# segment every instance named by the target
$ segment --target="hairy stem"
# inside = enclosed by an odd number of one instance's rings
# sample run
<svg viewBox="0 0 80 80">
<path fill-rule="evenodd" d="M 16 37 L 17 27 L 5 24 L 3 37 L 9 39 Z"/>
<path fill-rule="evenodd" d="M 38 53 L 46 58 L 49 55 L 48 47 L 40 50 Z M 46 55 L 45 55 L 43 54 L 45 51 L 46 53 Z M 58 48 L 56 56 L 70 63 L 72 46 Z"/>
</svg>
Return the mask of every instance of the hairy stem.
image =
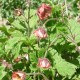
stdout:
<svg viewBox="0 0 80 80">
<path fill-rule="evenodd" d="M 67 1 L 65 0 L 66 12 L 67 17 L 68 15 L 68 10 L 67 5 Z"/>
<path fill-rule="evenodd" d="M 46 20 L 43 25 L 44 28 L 46 24 L 46 23 L 53 20 L 58 20 L 58 18 L 52 18 L 47 20 Z"/>
<path fill-rule="evenodd" d="M 30 76 L 31 75 L 36 75 L 34 76 L 41 75 L 42 75 L 44 79 L 44 80 L 48 80 L 48 79 L 43 73 L 37 72 L 39 73 L 28 73 L 26 74 Z"/>
<path fill-rule="evenodd" d="M 31 3 L 27 3 L 29 4 L 28 9 L 28 22 L 27 20 L 28 28 L 28 36 L 30 36 L 30 21 L 29 23 L 30 19 L 30 9 Z"/>
<path fill-rule="evenodd" d="M 62 36 L 58 35 L 57 36 L 54 40 L 53 38 L 53 40 L 49 45 L 46 50 L 44 56 L 44 58 L 47 56 L 49 47 L 51 47 L 57 40 L 58 39 Z"/>
</svg>

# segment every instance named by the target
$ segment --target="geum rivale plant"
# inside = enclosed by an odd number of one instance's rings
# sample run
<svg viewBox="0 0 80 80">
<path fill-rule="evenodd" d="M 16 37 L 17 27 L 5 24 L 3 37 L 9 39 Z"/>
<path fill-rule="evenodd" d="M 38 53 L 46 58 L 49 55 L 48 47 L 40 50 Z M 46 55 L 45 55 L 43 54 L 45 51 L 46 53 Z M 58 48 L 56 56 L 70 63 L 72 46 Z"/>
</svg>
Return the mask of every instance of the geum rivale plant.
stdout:
<svg viewBox="0 0 80 80">
<path fill-rule="evenodd" d="M 74 80 L 74 77 L 76 80 L 76 76 L 80 77 L 78 70 L 80 70 L 80 53 L 80 47 L 79 45 L 80 41 L 79 37 L 80 31 L 80 26 L 74 18 L 72 19 L 67 18 L 69 17 L 67 13 L 66 3 L 66 1 L 64 5 L 62 4 L 55 4 L 51 1 L 45 2 L 46 3 L 41 3 L 39 7 L 35 9 L 36 8 L 31 7 L 32 5 L 30 1 L 28 4 L 27 9 L 23 10 L 22 10 L 19 8 L 15 9 L 14 12 L 14 19 L 8 18 L 8 25 L 2 25 L 0 28 L 1 32 L 0 45 L 0 62 L 1 64 L 0 69 L 1 73 L 0 74 L 2 75 L 0 78 L 2 80 Z M 75 26 L 74 24 L 75 22 Z"/>
</svg>

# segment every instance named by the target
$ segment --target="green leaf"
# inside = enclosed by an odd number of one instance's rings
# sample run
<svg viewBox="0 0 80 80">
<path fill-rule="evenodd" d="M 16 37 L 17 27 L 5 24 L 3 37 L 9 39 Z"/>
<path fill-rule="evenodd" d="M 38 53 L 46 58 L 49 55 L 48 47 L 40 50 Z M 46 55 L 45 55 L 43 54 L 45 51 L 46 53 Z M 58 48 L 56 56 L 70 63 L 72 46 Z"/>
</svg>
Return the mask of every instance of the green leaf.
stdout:
<svg viewBox="0 0 80 80">
<path fill-rule="evenodd" d="M 57 51 L 56 54 L 53 56 L 55 64 L 55 67 L 60 75 L 70 78 L 72 77 L 72 76 L 76 71 L 77 66 L 71 63 L 66 61 L 67 60 L 62 59 L 60 55 L 58 55 Z"/>
<path fill-rule="evenodd" d="M 32 28 L 36 27 L 38 18 L 36 14 L 35 16 L 33 16 L 30 20 L 30 27 Z"/>
<path fill-rule="evenodd" d="M 35 27 L 37 23 L 38 18 L 36 14 L 35 16 L 36 12 L 36 9 L 30 9 L 30 15 L 31 17 L 29 21 L 30 25 L 31 28 Z M 29 16 L 28 15 L 28 10 L 25 10 L 25 15 Z M 28 17 L 27 16 L 27 18 L 28 18 Z"/>
<path fill-rule="evenodd" d="M 0 80 L 2 80 L 2 79 L 6 74 L 8 72 L 3 71 L 1 72 L 0 70 Z"/>
<path fill-rule="evenodd" d="M 14 27 L 21 30 L 25 30 L 24 26 L 22 25 L 21 24 L 19 20 L 15 20 L 12 24 Z"/>
<path fill-rule="evenodd" d="M 6 34 L 7 35 L 9 35 L 8 29 L 9 31 L 10 27 L 11 26 L 2 26 L 1 25 L 0 30 Z"/>
<path fill-rule="evenodd" d="M 6 67 L 0 66 L 0 71 L 3 71 L 5 68 Z"/>
<path fill-rule="evenodd" d="M 26 38 L 24 37 L 15 37 L 11 38 L 6 42 L 5 49 L 6 52 L 10 50 L 14 47 L 14 45 L 20 41 L 26 41 Z"/>
<path fill-rule="evenodd" d="M 30 64 L 30 66 L 29 67 L 32 72 L 35 71 L 37 71 L 36 65 L 34 64 Z"/>
<path fill-rule="evenodd" d="M 32 45 L 36 42 L 36 38 L 32 33 L 29 39 L 29 44 Z"/>
<path fill-rule="evenodd" d="M 18 42 L 20 43 L 17 43 L 15 47 L 13 48 L 12 53 L 14 54 L 14 58 L 17 58 L 19 55 L 21 48 L 22 42 Z"/>
<path fill-rule="evenodd" d="M 77 59 L 79 63 L 79 68 L 80 66 L 80 54 L 77 58 Z"/>
<path fill-rule="evenodd" d="M 4 48 L 4 44 L 2 44 L 4 43 L 0 44 L 0 57 L 4 55 L 5 53 Z"/>
<path fill-rule="evenodd" d="M 29 76 L 28 75 L 26 80 L 31 80 L 33 79 Z"/>
<path fill-rule="evenodd" d="M 38 49 L 39 50 L 38 53 L 38 57 L 43 57 L 45 52 L 45 48 L 40 48 L 40 50 Z"/>
<path fill-rule="evenodd" d="M 13 37 L 15 38 L 10 38 L 6 43 L 5 47 L 5 51 L 7 51 L 13 48 L 14 45 L 19 41 L 19 37 Z"/>
<path fill-rule="evenodd" d="M 36 14 L 36 9 L 30 9 L 30 16 L 32 16 Z M 28 15 L 28 10 L 25 10 L 24 13 L 26 15 Z M 29 17 L 27 16 L 26 16 L 27 18 Z"/>
<path fill-rule="evenodd" d="M 16 30 L 12 32 L 11 35 L 13 37 L 23 37 L 23 36 L 22 32 L 21 32 L 17 30 Z"/>
<path fill-rule="evenodd" d="M 38 62 L 37 61 L 36 53 L 29 53 L 30 59 L 30 60 L 33 64 Z"/>
<path fill-rule="evenodd" d="M 64 23 L 60 22 L 56 24 L 56 30 L 57 34 L 62 33 L 67 33 L 67 27 Z"/>
<path fill-rule="evenodd" d="M 23 52 L 28 53 L 28 47 L 22 47 Z"/>
<path fill-rule="evenodd" d="M 68 20 L 68 22 L 69 26 L 67 27 L 69 27 L 71 31 L 73 36 L 74 36 L 76 43 L 79 43 L 80 41 L 80 25 L 76 20 L 72 19 Z M 70 30 L 69 32 L 69 36 L 71 36 Z"/>
<path fill-rule="evenodd" d="M 4 72 L 5 67 L 1 66 L 0 67 L 0 80 L 2 80 L 2 79 L 6 74 L 5 70 Z"/>
</svg>

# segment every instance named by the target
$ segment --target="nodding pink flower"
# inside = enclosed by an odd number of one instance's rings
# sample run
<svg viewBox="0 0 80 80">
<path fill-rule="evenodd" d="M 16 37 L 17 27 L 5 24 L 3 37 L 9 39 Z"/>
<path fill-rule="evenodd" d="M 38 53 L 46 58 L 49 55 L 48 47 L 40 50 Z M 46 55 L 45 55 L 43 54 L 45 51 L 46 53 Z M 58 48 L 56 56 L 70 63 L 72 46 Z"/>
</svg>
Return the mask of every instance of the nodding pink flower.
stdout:
<svg viewBox="0 0 80 80">
<path fill-rule="evenodd" d="M 50 7 L 48 4 L 44 4 L 44 3 L 38 8 L 37 13 L 37 14 L 41 20 L 43 20 L 50 16 L 50 15 L 52 11 L 51 5 Z"/>
<path fill-rule="evenodd" d="M 34 31 L 34 35 L 39 38 L 46 38 L 48 35 L 44 28 L 39 28 Z"/>
<path fill-rule="evenodd" d="M 37 65 L 42 68 L 50 68 L 51 65 L 49 60 L 46 58 L 39 58 L 38 60 L 38 64 Z"/>
<path fill-rule="evenodd" d="M 26 80 L 26 73 L 21 71 L 16 71 L 18 72 L 13 72 L 12 75 L 12 80 Z"/>
</svg>

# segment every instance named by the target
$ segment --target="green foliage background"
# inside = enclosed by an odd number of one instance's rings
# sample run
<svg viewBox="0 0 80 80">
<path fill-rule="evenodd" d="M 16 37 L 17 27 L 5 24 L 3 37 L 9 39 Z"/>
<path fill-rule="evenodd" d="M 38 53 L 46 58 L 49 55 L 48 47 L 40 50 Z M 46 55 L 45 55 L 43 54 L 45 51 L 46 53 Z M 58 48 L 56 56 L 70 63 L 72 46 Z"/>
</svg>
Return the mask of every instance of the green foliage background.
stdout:
<svg viewBox="0 0 80 80">
<path fill-rule="evenodd" d="M 29 20 L 30 26 L 29 33 L 28 32 L 28 25 L 26 20 L 28 19 L 28 4 L 24 1 L 26 0 L 0 0 L 0 13 L 2 17 L 8 20 L 9 24 L 4 25 L 0 25 L 0 59 L 4 59 L 11 64 L 12 64 L 12 68 L 11 69 L 7 69 L 2 66 L 1 61 L 0 64 L 0 71 L 1 73 L 0 80 L 11 80 L 11 73 L 14 71 L 21 70 L 26 72 L 26 74 L 31 73 L 35 73 L 40 72 L 44 74 L 49 80 L 80 80 L 80 40 L 80 22 L 77 22 L 76 17 L 79 16 L 80 12 L 80 9 L 76 7 L 79 0 L 66 0 L 67 3 L 65 4 L 64 5 L 65 1 L 61 0 L 31 0 L 30 13 L 31 18 Z M 38 8 L 43 2 L 51 5 L 53 9 L 51 16 L 48 18 L 50 19 L 44 26 L 43 24 L 47 21 L 40 21 L 40 25 L 38 22 L 39 19 L 36 13 L 36 12 Z M 42 26 L 46 29 L 48 34 L 48 38 L 40 40 L 39 45 L 39 46 L 36 38 L 33 34 L 33 31 L 37 28 Z M 46 58 L 50 59 L 51 67 L 50 69 L 42 69 L 37 67 L 38 58 L 43 57 L 44 57 L 44 56 L 47 50 L 47 54 Z M 16 63 L 15 64 L 14 59 L 21 55 L 23 57 L 24 53 L 25 55 L 26 53 L 29 55 L 29 59 L 28 61 L 23 58 L 20 62 Z M 21 8 L 23 11 L 23 15 L 19 16 L 15 16 L 13 13 L 16 8 Z M 33 78 L 32 76 L 28 76 L 27 75 L 26 80 L 33 80 Z M 41 80 L 44 78 L 40 76 L 36 77 L 36 80 L 38 80 L 38 78 Z M 66 4 L 68 7 L 67 6 L 68 13 L 66 10 Z M 31 35 L 29 37 L 28 33 L 29 34 Z M 63 5 L 65 6 L 60 6 Z"/>
</svg>

